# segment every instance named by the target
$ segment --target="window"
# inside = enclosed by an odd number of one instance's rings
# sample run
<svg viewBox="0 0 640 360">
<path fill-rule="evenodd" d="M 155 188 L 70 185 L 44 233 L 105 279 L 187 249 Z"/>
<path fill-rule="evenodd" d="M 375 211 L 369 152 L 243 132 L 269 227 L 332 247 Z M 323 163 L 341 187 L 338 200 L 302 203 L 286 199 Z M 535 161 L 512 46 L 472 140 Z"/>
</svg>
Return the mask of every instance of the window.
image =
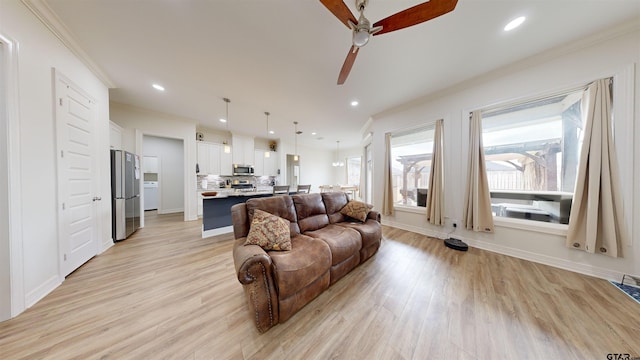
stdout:
<svg viewBox="0 0 640 360">
<path fill-rule="evenodd" d="M 393 184 L 393 196 L 395 205 L 416 206 L 426 207 L 426 197 L 432 156 L 435 126 L 433 125 L 423 126 L 400 132 L 393 133 L 391 141 L 391 153 Z"/>
<path fill-rule="evenodd" d="M 495 216 L 508 217 L 567 224 L 576 180 L 583 130 L 581 107 L 583 88 L 558 95 L 526 102 L 497 109 L 486 110 L 482 112 L 483 141 L 487 173 L 492 202 L 492 209 Z"/>
<path fill-rule="evenodd" d="M 347 158 L 347 185 L 360 186 L 361 161 L 361 156 L 353 156 Z"/>
</svg>

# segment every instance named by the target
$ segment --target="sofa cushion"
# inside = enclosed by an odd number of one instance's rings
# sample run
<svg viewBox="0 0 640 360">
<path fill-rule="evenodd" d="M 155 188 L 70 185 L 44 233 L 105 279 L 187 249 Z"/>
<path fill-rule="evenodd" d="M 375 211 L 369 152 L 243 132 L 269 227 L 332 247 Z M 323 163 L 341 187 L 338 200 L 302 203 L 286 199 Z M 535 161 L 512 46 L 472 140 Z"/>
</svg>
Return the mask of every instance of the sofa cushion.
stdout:
<svg viewBox="0 0 640 360">
<path fill-rule="evenodd" d="M 362 243 L 360 233 L 356 230 L 332 224 L 317 230 L 305 232 L 306 235 L 319 239 L 327 243 L 331 251 L 332 258 L 331 261 L 331 265 L 335 265 L 343 261 L 359 251 L 362 247 Z"/>
<path fill-rule="evenodd" d="M 278 291 L 279 298 L 283 299 L 293 295 L 315 281 L 328 272 L 331 265 L 331 252 L 328 245 L 324 242 L 304 235 L 297 235 L 291 238 L 292 246 L 292 251 L 280 252 L 272 251 L 268 252 L 274 265 L 274 274 Z"/>
<path fill-rule="evenodd" d="M 361 236 L 362 244 L 362 248 L 366 248 L 380 242 L 382 235 L 382 229 L 380 223 L 372 219 L 368 219 L 363 223 L 354 221 L 350 222 L 342 222 L 335 225 L 351 228 L 359 232 Z"/>
<path fill-rule="evenodd" d="M 295 208 L 291 197 L 287 195 L 259 198 L 253 198 L 246 201 L 247 212 L 248 216 L 248 223 L 251 224 L 255 210 L 258 209 L 285 219 L 289 221 L 291 237 L 300 233 L 300 229 L 298 225 Z"/>
<path fill-rule="evenodd" d="M 346 193 L 342 192 L 325 192 L 321 194 L 322 198 L 325 205 L 326 211 L 329 218 L 329 222 L 333 224 L 347 220 L 345 215 L 339 212 L 349 201 Z"/>
<path fill-rule="evenodd" d="M 317 230 L 329 224 L 329 221 L 324 203 L 320 194 L 316 193 L 312 194 L 302 194 L 292 196 L 297 214 L 298 223 L 301 233 Z"/>
<path fill-rule="evenodd" d="M 287 251 L 291 250 L 290 226 L 289 221 L 261 210 L 255 209 L 249 232 L 246 240 L 245 245 L 258 245 L 265 250 Z"/>
<path fill-rule="evenodd" d="M 359 220 L 361 222 L 365 222 L 368 213 L 371 208 L 366 204 L 362 202 L 354 200 L 350 200 L 340 211 L 342 214 L 353 219 Z"/>
</svg>

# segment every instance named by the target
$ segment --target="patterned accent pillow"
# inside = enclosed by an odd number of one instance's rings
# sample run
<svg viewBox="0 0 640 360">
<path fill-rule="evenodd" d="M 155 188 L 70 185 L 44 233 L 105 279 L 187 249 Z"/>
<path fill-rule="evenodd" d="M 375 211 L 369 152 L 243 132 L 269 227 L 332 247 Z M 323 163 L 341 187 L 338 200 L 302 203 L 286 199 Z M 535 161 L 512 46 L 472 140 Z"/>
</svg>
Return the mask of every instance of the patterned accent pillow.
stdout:
<svg viewBox="0 0 640 360">
<path fill-rule="evenodd" d="M 291 250 L 290 228 L 289 221 L 261 210 L 257 209 L 254 212 L 253 218 L 247 238 L 244 245 L 252 244 L 261 246 L 264 250 L 287 251 Z"/>
<path fill-rule="evenodd" d="M 371 207 L 369 205 L 359 201 L 354 200 L 350 200 L 340 211 L 340 213 L 351 218 L 358 220 L 362 222 L 365 222 L 369 211 Z"/>
</svg>

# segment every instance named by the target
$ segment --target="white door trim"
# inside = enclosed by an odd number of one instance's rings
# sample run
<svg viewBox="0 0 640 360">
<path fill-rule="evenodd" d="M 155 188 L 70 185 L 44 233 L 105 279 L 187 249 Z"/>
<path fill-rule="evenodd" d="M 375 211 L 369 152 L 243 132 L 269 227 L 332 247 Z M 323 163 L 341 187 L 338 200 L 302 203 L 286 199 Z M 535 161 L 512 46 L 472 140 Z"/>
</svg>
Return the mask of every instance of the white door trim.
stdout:
<svg viewBox="0 0 640 360">
<path fill-rule="evenodd" d="M 23 243 L 22 223 L 21 174 L 21 156 L 19 140 L 20 136 L 18 76 L 18 57 L 19 47 L 17 42 L 0 33 L 0 41 L 3 48 L 3 63 L 7 65 L 2 70 L 5 81 L 4 88 L 0 93 L 4 94 L 5 110 L 0 116 L 6 119 L 6 139 L 2 139 L 6 142 L 8 177 L 8 201 L 6 205 L 8 212 L 9 256 L 10 260 L 8 267 L 10 281 L 11 317 L 15 317 L 26 309 L 25 301 Z"/>
</svg>

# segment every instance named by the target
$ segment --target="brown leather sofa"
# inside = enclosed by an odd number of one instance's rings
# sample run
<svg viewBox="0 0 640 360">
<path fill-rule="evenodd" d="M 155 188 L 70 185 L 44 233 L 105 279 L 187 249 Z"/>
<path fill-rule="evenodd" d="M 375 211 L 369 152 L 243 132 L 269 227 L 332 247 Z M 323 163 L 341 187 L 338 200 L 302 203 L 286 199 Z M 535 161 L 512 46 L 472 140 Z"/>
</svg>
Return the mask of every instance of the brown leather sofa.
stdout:
<svg viewBox="0 0 640 360">
<path fill-rule="evenodd" d="M 251 314 L 259 331 L 264 332 L 279 323 L 284 322 L 331 285 L 376 253 L 380 245 L 382 236 L 380 221 L 380 213 L 370 210 L 364 223 L 346 217 L 340 211 L 348 202 L 347 194 L 340 192 L 332 192 L 278 196 L 250 199 L 245 203 L 235 205 L 231 208 L 235 240 L 233 251 L 234 261 L 238 279 L 244 288 Z M 244 245 L 251 225 L 253 214 L 256 208 L 286 219 L 290 222 L 290 232 L 292 247 L 290 251 L 266 251 L 258 245 Z"/>
</svg>

